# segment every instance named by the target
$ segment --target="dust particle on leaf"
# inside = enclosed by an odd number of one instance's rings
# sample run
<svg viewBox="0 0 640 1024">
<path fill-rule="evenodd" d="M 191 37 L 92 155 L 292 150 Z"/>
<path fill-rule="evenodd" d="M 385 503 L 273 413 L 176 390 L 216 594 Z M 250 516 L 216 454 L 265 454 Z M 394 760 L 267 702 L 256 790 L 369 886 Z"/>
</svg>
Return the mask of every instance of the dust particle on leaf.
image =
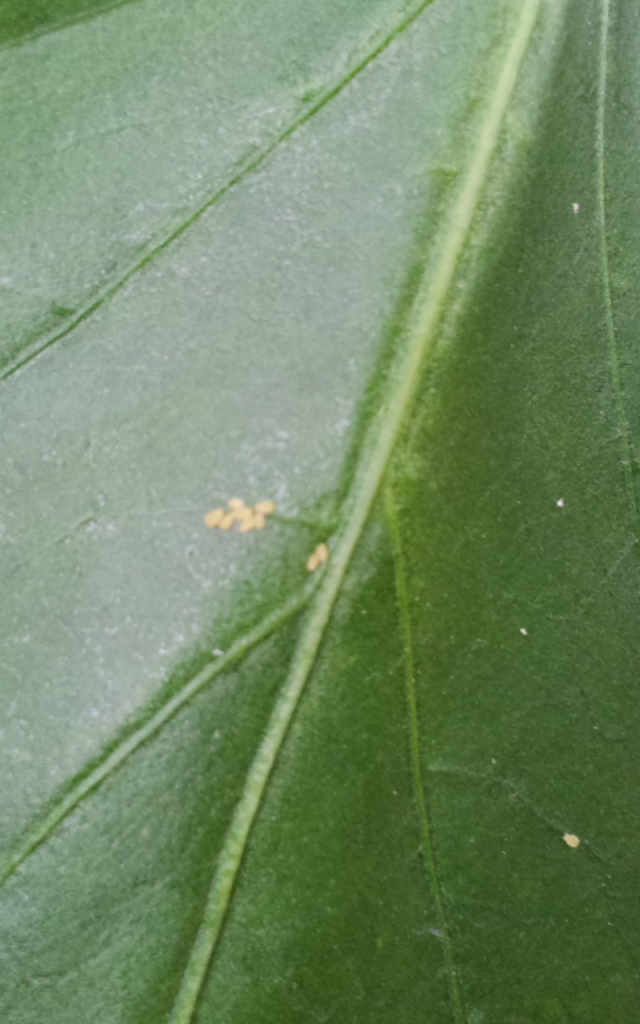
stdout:
<svg viewBox="0 0 640 1024">
<path fill-rule="evenodd" d="M 579 837 L 574 834 L 568 833 L 563 834 L 563 839 L 568 846 L 572 848 L 576 848 L 580 845 L 580 841 Z"/>
</svg>

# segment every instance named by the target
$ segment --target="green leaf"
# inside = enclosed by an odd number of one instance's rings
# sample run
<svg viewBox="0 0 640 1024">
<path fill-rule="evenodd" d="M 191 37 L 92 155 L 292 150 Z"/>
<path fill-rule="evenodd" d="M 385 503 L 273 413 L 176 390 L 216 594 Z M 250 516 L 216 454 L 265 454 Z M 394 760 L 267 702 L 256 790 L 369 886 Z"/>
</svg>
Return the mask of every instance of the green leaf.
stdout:
<svg viewBox="0 0 640 1024">
<path fill-rule="evenodd" d="M 0 1003 L 2 1024 L 187 1024 L 315 1021 L 486 1024 L 635 1021 L 638 996 L 636 870 L 640 841 L 636 810 L 639 560 L 636 438 L 640 429 L 640 366 L 634 332 L 640 201 L 634 170 L 638 155 L 640 11 L 608 0 L 477 0 L 227 3 L 140 0 L 123 4 L 4 4 L 0 10 L 3 105 L 1 305 L 0 660 Z M 208 529 L 203 516 L 233 497 L 276 503 L 262 530 Z M 306 559 L 323 542 L 330 557 L 310 573 Z"/>
</svg>

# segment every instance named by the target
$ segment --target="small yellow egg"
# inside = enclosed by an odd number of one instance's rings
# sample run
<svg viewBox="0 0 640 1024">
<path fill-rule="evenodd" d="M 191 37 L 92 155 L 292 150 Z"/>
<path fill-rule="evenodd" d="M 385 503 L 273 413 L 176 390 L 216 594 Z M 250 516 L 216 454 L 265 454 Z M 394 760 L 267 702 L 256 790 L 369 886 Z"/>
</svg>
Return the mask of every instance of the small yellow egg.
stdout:
<svg viewBox="0 0 640 1024">
<path fill-rule="evenodd" d="M 251 510 L 247 510 L 251 513 L 248 517 L 244 517 L 241 523 L 239 530 L 240 533 L 248 532 L 254 528 L 256 524 L 255 522 L 255 518 Z"/>
<path fill-rule="evenodd" d="M 257 529 L 263 529 L 265 525 L 265 516 L 259 512 L 255 512 L 253 522 L 254 527 Z"/>
<path fill-rule="evenodd" d="M 225 513 L 221 507 L 208 512 L 204 520 L 206 526 L 212 528 L 218 526 Z"/>
<path fill-rule="evenodd" d="M 228 530 L 232 526 L 234 521 L 234 517 L 232 513 L 225 513 L 219 523 L 219 528 L 222 530 Z"/>
<path fill-rule="evenodd" d="M 244 501 L 240 498 L 235 497 L 228 500 L 228 507 L 233 510 L 239 509 L 244 507 Z"/>
<path fill-rule="evenodd" d="M 233 517 L 234 522 L 237 521 L 241 523 L 245 522 L 247 520 L 253 520 L 253 510 L 243 505 L 241 507 L 237 507 L 230 513 Z"/>
<path fill-rule="evenodd" d="M 265 515 L 269 515 L 276 511 L 276 506 L 274 502 L 270 500 L 265 500 L 257 503 L 254 508 L 255 512 Z"/>
<path fill-rule="evenodd" d="M 309 572 L 313 572 L 319 565 L 327 561 L 329 556 L 329 551 L 326 544 L 323 543 L 317 546 L 317 547 L 307 560 L 306 567 Z"/>
<path fill-rule="evenodd" d="M 319 563 L 323 563 L 327 561 L 329 556 L 329 552 L 328 548 L 326 544 L 322 543 L 317 548 L 315 552 Z"/>
</svg>

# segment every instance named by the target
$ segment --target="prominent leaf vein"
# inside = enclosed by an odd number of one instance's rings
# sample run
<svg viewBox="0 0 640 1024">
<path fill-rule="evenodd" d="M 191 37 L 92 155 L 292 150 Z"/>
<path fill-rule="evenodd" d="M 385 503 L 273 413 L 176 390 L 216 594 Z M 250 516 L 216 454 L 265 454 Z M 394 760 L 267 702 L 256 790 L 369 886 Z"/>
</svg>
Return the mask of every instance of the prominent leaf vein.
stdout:
<svg viewBox="0 0 640 1024">
<path fill-rule="evenodd" d="M 448 292 L 460 259 L 498 140 L 500 129 L 537 16 L 541 0 L 523 0 L 521 12 L 483 119 L 466 174 L 419 287 L 409 319 L 405 338 L 390 374 L 388 398 L 367 431 L 353 483 L 344 508 L 344 529 L 330 545 L 331 555 L 324 578 L 309 612 L 288 674 L 249 772 L 219 855 L 200 925 L 186 967 L 168 1024 L 190 1024 L 225 919 L 250 834 L 277 757 L 315 661 L 348 566 L 378 492 L 391 453 L 415 393 L 426 358 L 433 349 Z"/>
<path fill-rule="evenodd" d="M 394 554 L 397 602 L 404 644 L 405 662 L 406 697 L 409 725 L 409 749 L 412 783 L 419 825 L 422 852 L 436 909 L 443 946 L 445 963 L 456 1024 L 464 1024 L 464 1017 L 450 937 L 445 915 L 443 898 L 431 836 L 427 803 L 423 778 L 420 737 L 414 667 L 412 635 L 404 559 L 397 511 L 391 486 L 385 490 L 385 508 Z"/>
<path fill-rule="evenodd" d="M 109 300 L 116 296 L 128 282 L 182 235 L 205 214 L 248 176 L 257 170 L 285 141 L 336 97 L 401 34 L 402 34 L 434 0 L 419 0 L 388 32 L 363 54 L 359 54 L 352 66 L 336 81 L 329 82 L 306 108 L 289 122 L 278 135 L 241 161 L 232 175 L 185 219 L 169 229 L 163 238 L 123 271 L 120 277 L 91 301 L 61 329 L 38 340 L 0 370 L 0 381 L 7 379 L 38 356 L 66 337 L 87 320 Z"/>
<path fill-rule="evenodd" d="M 78 781 L 66 795 L 55 804 L 47 816 L 32 827 L 21 844 L 10 856 L 0 870 L 0 885 L 4 884 L 24 861 L 47 839 L 67 816 L 91 793 L 119 768 L 138 749 L 164 727 L 171 718 L 218 676 L 228 669 L 254 647 L 269 636 L 302 608 L 316 589 L 318 581 L 312 577 L 303 588 L 246 634 L 235 641 L 227 653 L 206 666 L 155 712 L 145 723 L 124 739 L 92 770 Z"/>
<path fill-rule="evenodd" d="M 610 12 L 610 0 L 603 0 L 601 18 L 599 75 L 597 107 L 596 161 L 597 165 L 597 218 L 600 237 L 601 271 L 611 374 L 619 432 L 623 453 L 622 461 L 627 493 L 634 521 L 634 535 L 638 535 L 638 512 L 632 470 L 632 459 L 628 423 L 619 366 L 618 348 L 613 313 L 608 256 L 605 187 L 605 123 L 608 43 Z"/>
</svg>

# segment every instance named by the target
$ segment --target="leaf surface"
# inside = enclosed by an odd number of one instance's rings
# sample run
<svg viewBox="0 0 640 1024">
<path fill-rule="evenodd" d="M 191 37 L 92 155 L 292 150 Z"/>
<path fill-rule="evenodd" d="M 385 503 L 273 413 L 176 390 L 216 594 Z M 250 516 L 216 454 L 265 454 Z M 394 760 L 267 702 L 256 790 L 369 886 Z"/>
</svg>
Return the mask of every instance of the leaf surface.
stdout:
<svg viewBox="0 0 640 1024">
<path fill-rule="evenodd" d="M 266 1021 L 633 1022 L 637 1003 L 637 708 L 638 526 L 635 449 L 639 412 L 634 292 L 640 197 L 634 177 L 640 85 L 634 57 L 640 14 L 602 2 L 436 0 L 431 4 L 217 4 L 139 0 L 114 7 L 53 8 L 36 25 L 14 4 L 13 44 L 0 53 L 4 94 L 3 259 L 1 430 L 6 441 L 0 492 L 2 743 L 0 938 L 2 1020 L 12 1024 L 132 1024 Z M 277 504 L 262 531 L 206 529 L 203 515 L 234 496 Z M 309 574 L 306 559 L 321 541 L 330 547 L 327 565 Z"/>
</svg>

